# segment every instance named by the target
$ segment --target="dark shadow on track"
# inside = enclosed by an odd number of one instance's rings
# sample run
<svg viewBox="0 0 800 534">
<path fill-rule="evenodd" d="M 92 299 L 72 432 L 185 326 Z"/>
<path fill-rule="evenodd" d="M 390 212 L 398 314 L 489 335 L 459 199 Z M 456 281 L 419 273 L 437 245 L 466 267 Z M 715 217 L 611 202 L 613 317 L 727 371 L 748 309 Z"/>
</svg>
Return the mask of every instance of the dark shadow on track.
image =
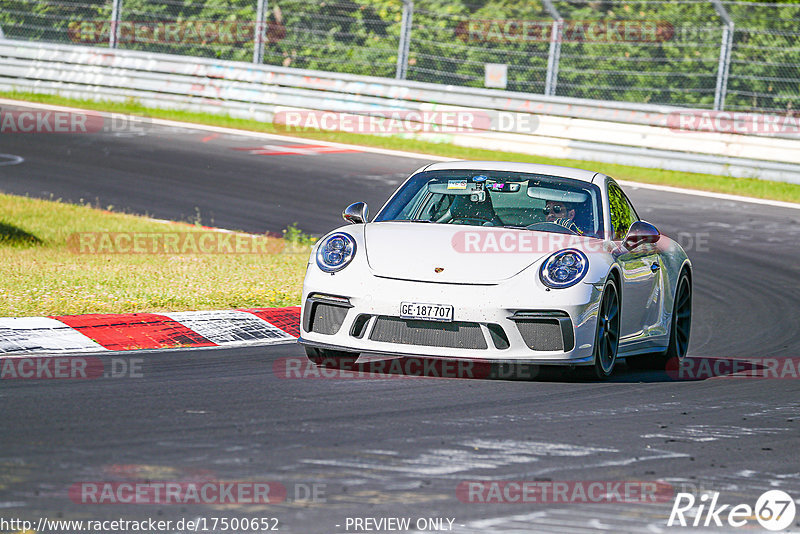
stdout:
<svg viewBox="0 0 800 534">
<path fill-rule="evenodd" d="M 447 360 L 435 358 L 409 357 L 393 358 L 370 358 L 365 360 L 341 362 L 337 365 L 323 365 L 325 372 L 339 373 L 341 378 L 378 378 L 382 377 L 431 379 L 495 380 L 516 382 L 523 381 L 575 383 L 590 382 L 631 383 L 693 382 L 716 378 L 750 379 L 755 378 L 781 378 L 780 373 L 786 374 L 787 365 L 774 362 L 760 363 L 754 360 L 721 358 L 688 357 L 682 362 L 672 360 L 666 363 L 664 369 L 641 370 L 632 368 L 622 361 L 618 363 L 614 373 L 610 378 L 602 381 L 586 377 L 579 369 L 559 366 L 499 363 L 487 361 Z M 794 374 L 800 374 L 800 366 L 791 361 Z"/>
</svg>

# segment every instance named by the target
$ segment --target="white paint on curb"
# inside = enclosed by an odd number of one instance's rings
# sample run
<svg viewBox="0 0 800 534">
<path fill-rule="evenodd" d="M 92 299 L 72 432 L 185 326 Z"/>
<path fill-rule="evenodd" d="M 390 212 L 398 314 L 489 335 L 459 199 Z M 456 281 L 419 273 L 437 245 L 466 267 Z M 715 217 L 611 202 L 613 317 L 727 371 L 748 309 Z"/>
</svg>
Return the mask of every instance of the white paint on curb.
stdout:
<svg viewBox="0 0 800 534">
<path fill-rule="evenodd" d="M 22 358 L 32 355 L 43 357 L 52 357 L 75 353 L 104 353 L 108 354 L 121 351 L 108 349 L 77 330 L 56 319 L 48 317 L 23 317 L 21 318 L 0 318 L 0 360 Z M 215 344 L 215 347 L 190 347 L 196 349 L 251 345 L 266 345 L 294 343 L 296 338 L 283 330 L 252 313 L 236 310 L 214 310 L 212 311 L 199 311 L 164 313 L 157 314 L 182 324 L 183 326 Z M 149 352 L 168 349 L 168 347 L 159 348 L 137 349 Z M 125 335 L 120 333 L 120 339 L 124 339 Z M 132 351 L 122 350 L 128 354 Z"/>
<path fill-rule="evenodd" d="M 216 310 L 212 311 L 176 312 L 161 314 L 178 322 L 212 342 L 218 345 L 240 345 L 257 344 L 262 345 L 294 341 L 294 337 L 257 316 L 253 314 L 236 310 Z"/>
<path fill-rule="evenodd" d="M 94 341 L 58 320 L 46 317 L 22 317 L 20 318 L 0 318 L 0 355 L 9 354 L 20 354 L 82 352 L 106 352 L 106 349 Z"/>
</svg>

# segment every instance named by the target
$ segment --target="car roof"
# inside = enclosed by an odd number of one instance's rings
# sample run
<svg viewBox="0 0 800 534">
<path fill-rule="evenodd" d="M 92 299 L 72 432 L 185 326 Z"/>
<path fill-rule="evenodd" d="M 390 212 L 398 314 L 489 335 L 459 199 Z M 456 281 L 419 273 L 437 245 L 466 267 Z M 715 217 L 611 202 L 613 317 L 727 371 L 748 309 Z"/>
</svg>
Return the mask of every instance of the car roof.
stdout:
<svg viewBox="0 0 800 534">
<path fill-rule="evenodd" d="M 569 178 L 586 182 L 592 182 L 594 177 L 599 173 L 592 171 L 568 167 L 540 164 L 499 161 L 454 161 L 450 162 L 434 163 L 422 169 L 424 171 L 451 170 L 491 170 L 519 172 L 548 175 Z"/>
</svg>

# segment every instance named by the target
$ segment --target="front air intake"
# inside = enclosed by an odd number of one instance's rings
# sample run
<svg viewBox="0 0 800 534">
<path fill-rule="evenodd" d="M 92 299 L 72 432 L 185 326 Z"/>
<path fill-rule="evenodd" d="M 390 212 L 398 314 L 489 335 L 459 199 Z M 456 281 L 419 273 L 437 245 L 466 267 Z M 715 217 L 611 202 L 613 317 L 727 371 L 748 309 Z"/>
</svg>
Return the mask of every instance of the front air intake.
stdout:
<svg viewBox="0 0 800 534">
<path fill-rule="evenodd" d="M 318 294 L 313 294 L 307 299 L 305 313 L 303 320 L 304 324 L 304 329 L 309 332 L 331 335 L 338 333 L 344 321 L 348 311 L 352 306 L 347 298 L 342 297 Z"/>
<path fill-rule="evenodd" d="M 447 323 L 416 320 L 408 320 L 395 317 L 379 316 L 376 320 L 369 338 L 374 341 L 410 345 L 414 345 L 449 348 L 470 349 L 484 350 L 488 348 L 486 341 L 479 324 L 470 322 L 451 322 Z"/>
<path fill-rule="evenodd" d="M 310 331 L 317 333 L 331 335 L 336 334 L 342 326 L 347 313 L 348 308 L 330 304 L 318 302 L 313 304 L 313 308 L 311 318 Z"/>
<path fill-rule="evenodd" d="M 574 348 L 574 332 L 572 322 L 568 314 L 563 312 L 541 311 L 516 312 L 510 319 L 516 323 L 517 328 L 525 343 L 530 349 L 538 351 L 553 351 L 568 352 Z"/>
</svg>

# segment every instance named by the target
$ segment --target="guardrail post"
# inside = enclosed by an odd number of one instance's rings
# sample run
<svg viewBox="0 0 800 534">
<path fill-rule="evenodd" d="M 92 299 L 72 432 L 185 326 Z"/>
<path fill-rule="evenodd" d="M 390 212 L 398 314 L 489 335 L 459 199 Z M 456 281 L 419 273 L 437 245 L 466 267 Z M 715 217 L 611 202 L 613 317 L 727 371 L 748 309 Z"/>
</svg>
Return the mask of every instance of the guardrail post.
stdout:
<svg viewBox="0 0 800 534">
<path fill-rule="evenodd" d="M 264 48 L 266 36 L 266 24 L 267 0 L 257 0 L 256 20 L 254 30 L 254 43 L 253 58 L 252 62 L 255 64 L 260 64 L 263 62 Z"/>
<path fill-rule="evenodd" d="M 548 56 L 548 60 L 544 96 L 554 96 L 556 93 L 556 89 L 560 59 L 563 24 L 563 19 L 551 0 L 542 0 L 545 7 L 548 12 L 553 19 Z"/>
<path fill-rule="evenodd" d="M 113 49 L 118 47 L 119 26 L 121 15 L 121 4 L 122 0 L 112 0 L 112 10 L 110 23 L 109 42 L 109 47 Z"/>
<path fill-rule="evenodd" d="M 398 48 L 398 53 L 396 69 L 396 79 L 406 80 L 411 35 L 411 31 L 413 20 L 413 13 L 414 5 L 413 0 L 403 0 L 403 10 L 400 36 Z"/>
<path fill-rule="evenodd" d="M 730 69 L 731 53 L 732 49 L 735 26 L 734 22 L 723 5 L 720 0 L 711 0 L 718 14 L 725 24 L 723 28 L 718 67 L 715 93 L 714 108 L 715 111 L 720 111 L 724 109 L 728 81 Z"/>
</svg>

